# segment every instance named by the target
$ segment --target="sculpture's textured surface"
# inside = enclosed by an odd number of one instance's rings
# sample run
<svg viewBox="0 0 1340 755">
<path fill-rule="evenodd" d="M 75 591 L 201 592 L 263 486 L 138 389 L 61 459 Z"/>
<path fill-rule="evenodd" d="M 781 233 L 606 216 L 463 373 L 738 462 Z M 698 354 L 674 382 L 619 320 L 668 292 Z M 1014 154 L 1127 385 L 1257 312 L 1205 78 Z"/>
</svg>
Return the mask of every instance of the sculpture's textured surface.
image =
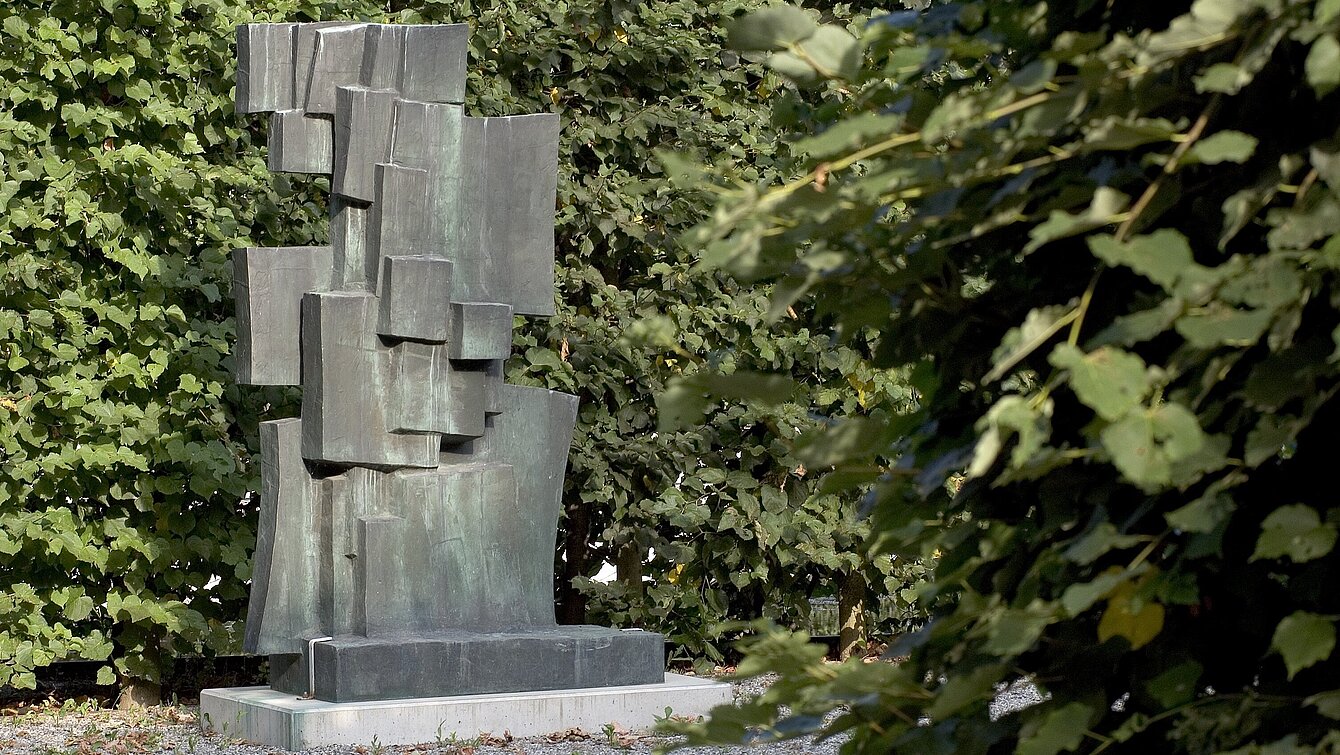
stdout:
<svg viewBox="0 0 1340 755">
<path fill-rule="evenodd" d="M 270 168 L 332 175 L 330 247 L 240 249 L 235 255 L 238 321 L 237 374 L 240 383 L 303 386 L 302 417 L 262 423 L 261 517 L 245 643 L 250 652 L 271 654 L 273 686 L 300 694 L 310 690 L 323 700 L 344 701 L 661 682 L 664 640 L 654 633 L 555 625 L 552 597 L 552 557 L 563 475 L 577 407 L 575 396 L 503 383 L 502 363 L 510 353 L 513 314 L 553 314 L 553 238 L 558 122 L 553 114 L 471 119 L 463 113 L 467 32 L 465 25 L 423 26 L 315 23 L 240 26 L 237 107 L 240 112 L 272 112 Z"/>
</svg>

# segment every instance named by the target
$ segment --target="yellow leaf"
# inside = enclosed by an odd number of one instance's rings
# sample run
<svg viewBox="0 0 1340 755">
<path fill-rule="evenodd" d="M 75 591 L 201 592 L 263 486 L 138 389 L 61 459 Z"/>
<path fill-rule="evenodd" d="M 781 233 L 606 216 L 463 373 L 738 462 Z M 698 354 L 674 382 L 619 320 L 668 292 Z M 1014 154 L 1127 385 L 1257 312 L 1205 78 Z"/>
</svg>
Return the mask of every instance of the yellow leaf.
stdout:
<svg viewBox="0 0 1340 755">
<path fill-rule="evenodd" d="M 558 87 L 552 87 L 549 93 L 549 96 L 553 104 L 558 105 L 561 100 L 561 93 Z"/>
<path fill-rule="evenodd" d="M 1137 586 L 1128 582 L 1121 585 L 1114 590 L 1098 626 L 1098 636 L 1100 643 L 1114 636 L 1124 637 L 1130 642 L 1132 649 L 1137 649 L 1147 644 L 1157 636 L 1163 627 L 1165 611 L 1162 605 L 1153 601 L 1142 601 L 1136 609 L 1135 593 Z"/>
<path fill-rule="evenodd" d="M 668 573 L 667 580 L 672 584 L 677 584 L 681 575 L 684 570 L 685 566 L 684 564 L 678 564 Z"/>
</svg>

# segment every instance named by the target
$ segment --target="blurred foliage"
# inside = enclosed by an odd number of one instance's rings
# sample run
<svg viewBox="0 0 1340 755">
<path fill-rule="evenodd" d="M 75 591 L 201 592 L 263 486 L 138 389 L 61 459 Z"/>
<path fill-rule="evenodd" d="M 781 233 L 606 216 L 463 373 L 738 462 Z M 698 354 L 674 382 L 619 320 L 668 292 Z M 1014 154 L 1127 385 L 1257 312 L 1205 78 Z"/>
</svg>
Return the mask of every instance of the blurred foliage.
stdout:
<svg viewBox="0 0 1340 755">
<path fill-rule="evenodd" d="M 809 732 L 850 733 L 844 752 L 1055 754 L 1059 752 L 1300 753 L 1340 751 L 1340 658 L 1334 652 L 1340 605 L 1339 507 L 1326 471 L 1332 422 L 1339 420 L 1340 124 L 1340 3 L 1261 0 L 1130 3 L 963 0 L 841 25 L 789 6 L 763 10 L 730 27 L 735 48 L 764 52 L 768 66 L 791 77 L 793 107 L 773 106 L 797 160 L 783 177 L 765 185 L 709 170 L 687 179 L 722 194 L 712 217 L 685 238 L 707 268 L 776 284 L 774 298 L 808 295 L 816 320 L 850 343 L 872 346 L 872 368 L 907 371 L 920 403 L 913 413 L 838 421 L 800 437 L 798 447 L 841 449 L 825 459 L 844 481 L 874 453 L 898 459 L 874 480 L 871 551 L 906 558 L 940 556 L 918 599 L 934 603 L 932 621 L 888 650 L 904 662 L 830 665 L 804 636 L 770 631 L 754 639 L 740 672 L 782 674 L 762 700 L 718 710 L 707 724 L 687 727 L 695 741 L 783 738 Z M 998 693 L 1021 678 L 1036 685 L 1044 701 L 1005 716 L 991 710 Z"/>
<path fill-rule="evenodd" d="M 233 328 L 228 255 L 235 247 L 314 244 L 326 239 L 326 181 L 271 175 L 264 166 L 265 119 L 233 113 L 234 27 L 247 22 L 348 19 L 413 23 L 467 21 L 474 27 L 467 108 L 481 116 L 552 110 L 563 117 L 558 219 L 558 317 L 529 323 L 519 336 L 508 379 L 576 392 L 583 402 L 565 498 L 568 512 L 559 561 L 565 618 L 615 622 L 664 630 L 687 658 L 721 660 L 717 622 L 767 614 L 792 623 L 803 621 L 810 594 L 832 594 L 835 575 L 861 569 L 877 591 L 895 570 L 888 559 L 868 561 L 855 548 L 868 531 L 852 514 L 857 496 L 822 495 L 793 452 L 792 439 L 816 422 L 811 404 L 859 414 L 912 403 L 898 372 L 870 367 L 867 344 L 835 344 L 794 312 L 769 330 L 770 298 L 717 273 L 692 270 L 692 257 L 669 240 L 706 216 L 712 197 L 672 187 L 654 151 L 665 149 L 731 168 L 748 181 L 771 181 L 784 147 L 769 124 L 783 79 L 723 48 L 725 21 L 759 2 L 411 2 L 178 0 L 16 0 L 0 7 L 0 418 L 0 686 L 32 687 L 35 669 L 68 657 L 110 661 L 99 676 L 156 679 L 165 659 L 185 652 L 236 652 L 254 541 L 257 421 L 298 414 L 293 390 L 236 388 L 229 376 Z M 700 405 L 695 429 L 657 433 L 654 396 L 668 378 L 704 369 L 786 372 L 806 387 L 779 403 L 749 399 Z M 642 567 L 612 586 L 588 579 L 622 552 Z M 904 594 L 898 629 L 916 620 Z"/>
</svg>

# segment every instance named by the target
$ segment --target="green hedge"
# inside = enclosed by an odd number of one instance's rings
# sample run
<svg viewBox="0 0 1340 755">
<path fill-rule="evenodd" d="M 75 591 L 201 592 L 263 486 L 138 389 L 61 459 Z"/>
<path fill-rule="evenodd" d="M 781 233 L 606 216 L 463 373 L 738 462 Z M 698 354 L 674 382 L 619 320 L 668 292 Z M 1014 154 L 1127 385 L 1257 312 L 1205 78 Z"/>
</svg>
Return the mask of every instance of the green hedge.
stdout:
<svg viewBox="0 0 1340 755">
<path fill-rule="evenodd" d="M 531 10 L 516 3 L 413 3 L 388 16 L 374 3 L 18 0 L 0 8 L 0 452 L 0 685 L 32 687 L 36 668 L 67 657 L 110 661 L 98 677 L 157 678 L 165 656 L 236 651 L 255 525 L 254 430 L 259 419 L 296 415 L 294 391 L 235 387 L 229 377 L 232 328 L 228 253 L 240 245 L 318 244 L 325 236 L 324 182 L 272 176 L 263 164 L 264 122 L 232 112 L 233 28 L 250 21 L 337 19 L 473 22 L 470 108 L 482 115 L 554 110 L 564 117 L 558 226 L 560 314 L 523 330 L 509 377 L 579 393 L 583 403 L 566 497 L 569 512 L 559 560 L 564 618 L 612 621 L 662 628 L 693 657 L 720 658 L 713 621 L 772 613 L 796 618 L 808 594 L 830 592 L 835 575 L 863 569 L 876 581 L 886 572 L 849 552 L 863 534 L 850 517 L 851 501 L 819 496 L 790 453 L 789 439 L 812 421 L 801 407 L 813 400 L 858 411 L 902 395 L 901 383 L 786 316 L 778 331 L 763 330 L 769 300 L 722 278 L 694 271 L 672 237 L 702 217 L 709 199 L 672 189 L 654 152 L 665 148 L 740 167 L 747 181 L 768 178 L 778 147 L 771 135 L 773 76 L 722 51 L 722 21 L 755 2 L 566 3 Z M 670 375 L 692 374 L 702 366 L 793 372 L 814 394 L 771 410 L 740 401 L 709 412 L 701 430 L 656 434 L 653 395 Z M 623 583 L 598 586 L 585 578 L 622 554 Z"/>
</svg>

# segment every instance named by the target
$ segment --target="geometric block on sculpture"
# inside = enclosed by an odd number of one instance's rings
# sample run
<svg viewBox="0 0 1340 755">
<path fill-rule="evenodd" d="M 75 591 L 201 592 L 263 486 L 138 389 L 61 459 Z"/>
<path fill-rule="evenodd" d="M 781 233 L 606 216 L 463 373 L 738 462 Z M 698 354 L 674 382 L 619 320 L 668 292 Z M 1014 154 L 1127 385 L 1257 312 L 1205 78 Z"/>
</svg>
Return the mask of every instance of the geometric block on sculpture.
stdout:
<svg viewBox="0 0 1340 755">
<path fill-rule="evenodd" d="M 269 137 L 269 150 L 267 167 L 274 172 L 326 174 L 331 172 L 333 165 L 333 123 L 330 119 L 307 117 L 301 110 L 280 110 L 272 113 Z"/>
<path fill-rule="evenodd" d="M 371 213 L 368 203 L 332 194 L 330 200 L 329 238 L 333 253 L 334 275 L 334 290 L 371 291 L 376 277 L 376 270 L 369 270 L 367 242 L 369 217 Z"/>
<path fill-rule="evenodd" d="M 550 315 L 554 314 L 554 231 L 553 218 L 556 200 L 559 120 L 555 113 L 484 119 L 483 167 L 485 184 L 481 195 L 486 214 L 480 246 L 484 253 L 499 260 L 503 296 L 461 297 L 470 300 L 512 303 L 517 314 Z"/>
<path fill-rule="evenodd" d="M 249 615 L 245 628 L 244 647 L 248 653 L 275 654 L 301 652 L 302 638 L 321 636 L 322 624 L 319 588 L 320 559 L 318 551 L 310 547 L 307 537 L 319 530 L 323 510 L 319 484 L 308 476 L 301 455 L 301 419 L 293 418 L 260 422 L 261 467 L 260 518 L 253 563 Z"/>
<path fill-rule="evenodd" d="M 375 637 L 403 631 L 408 628 L 403 618 L 407 615 L 408 594 L 413 576 L 405 571 L 404 537 L 406 521 L 398 516 L 377 515 L 358 518 L 358 546 L 356 564 L 357 579 L 354 587 L 355 607 L 354 629 L 357 633 L 369 637 Z"/>
<path fill-rule="evenodd" d="M 405 99 L 441 103 L 464 103 L 469 28 L 467 24 L 449 24 L 445 25 L 417 25 L 405 27 L 402 59 L 402 77 L 398 87 Z"/>
<path fill-rule="evenodd" d="M 322 30 L 363 25 L 342 21 L 297 23 L 294 37 L 293 60 L 293 103 L 292 107 L 304 110 L 310 87 L 310 79 L 312 75 L 317 43 L 317 34 Z"/>
<path fill-rule="evenodd" d="M 375 165 L 386 161 L 390 146 L 393 110 L 396 93 L 390 90 L 372 90 L 360 87 L 343 86 L 336 88 L 336 104 L 334 117 L 335 153 L 332 180 L 332 193 L 370 203 L 375 199 Z"/>
<path fill-rule="evenodd" d="M 452 446 L 444 446 L 441 455 L 441 467 L 462 463 L 501 463 L 513 467 L 517 489 L 517 500 L 526 508 L 517 518 L 537 523 L 537 526 L 516 526 L 509 535 L 509 554 L 537 554 L 553 552 L 561 510 L 562 485 L 578 406 L 578 397 L 540 388 L 503 384 L 498 394 L 498 414 L 489 418 L 486 433 L 481 437 Z M 530 615 L 553 615 L 553 567 L 540 557 L 511 562 L 509 579 Z M 511 516 L 510 512 L 498 511 L 495 516 Z"/>
<path fill-rule="evenodd" d="M 452 630 L 431 635 L 384 638 L 344 636 L 316 645 L 314 659 L 317 698 L 334 702 L 416 698 L 554 689 L 572 689 L 657 683 L 664 679 L 664 638 L 656 633 L 579 625 L 571 626 L 527 627 L 484 632 Z"/>
<path fill-rule="evenodd" d="M 429 242 L 427 231 L 427 195 L 429 184 L 427 171 L 378 162 L 375 166 L 375 194 L 368 225 L 368 253 L 380 260 L 393 256 L 423 255 L 442 256 L 440 244 Z M 376 290 L 381 291 L 383 286 L 379 282 Z"/>
<path fill-rule="evenodd" d="M 359 85 L 363 61 L 366 25 L 327 28 L 317 30 L 307 91 L 300 94 L 299 102 L 304 102 L 304 109 L 310 113 L 334 115 L 336 105 L 336 88 L 342 86 Z"/>
<path fill-rule="evenodd" d="M 378 333 L 384 336 L 428 342 L 446 343 L 451 336 L 451 307 L 452 263 L 444 259 L 418 256 L 389 256 L 384 258 L 380 285 Z"/>
<path fill-rule="evenodd" d="M 237 57 L 235 111 L 239 113 L 267 112 L 293 108 L 293 61 L 296 25 L 292 23 L 246 24 L 237 28 Z"/>
<path fill-rule="evenodd" d="M 372 89 L 391 89 L 400 90 L 403 79 L 405 26 L 390 24 L 368 24 L 366 32 L 366 38 L 359 85 Z"/>
<path fill-rule="evenodd" d="M 364 292 L 309 293 L 302 300 L 302 346 L 304 354 L 302 378 L 303 457 L 309 461 L 382 467 L 434 467 L 440 440 L 436 435 L 390 434 L 383 404 L 390 378 L 390 351 L 376 338 L 376 298 Z"/>
<path fill-rule="evenodd" d="M 242 248 L 233 251 L 237 341 L 234 355 L 236 379 L 239 383 L 257 385 L 300 385 L 302 376 L 300 323 L 303 295 L 309 292 L 330 290 L 333 260 L 331 247 L 312 247 Z"/>
<path fill-rule="evenodd" d="M 391 347 L 391 378 L 387 387 L 386 412 L 387 427 L 394 433 L 436 433 L 447 443 L 454 443 L 483 435 L 485 427 L 484 386 L 486 376 L 483 371 L 459 368 L 452 364 L 445 345 L 403 341 Z"/>
<path fill-rule="evenodd" d="M 505 360 L 510 357 L 512 344 L 513 308 L 508 304 L 473 302 L 452 302 L 451 307 L 452 330 L 449 342 L 451 358 L 459 360 Z"/>
</svg>

